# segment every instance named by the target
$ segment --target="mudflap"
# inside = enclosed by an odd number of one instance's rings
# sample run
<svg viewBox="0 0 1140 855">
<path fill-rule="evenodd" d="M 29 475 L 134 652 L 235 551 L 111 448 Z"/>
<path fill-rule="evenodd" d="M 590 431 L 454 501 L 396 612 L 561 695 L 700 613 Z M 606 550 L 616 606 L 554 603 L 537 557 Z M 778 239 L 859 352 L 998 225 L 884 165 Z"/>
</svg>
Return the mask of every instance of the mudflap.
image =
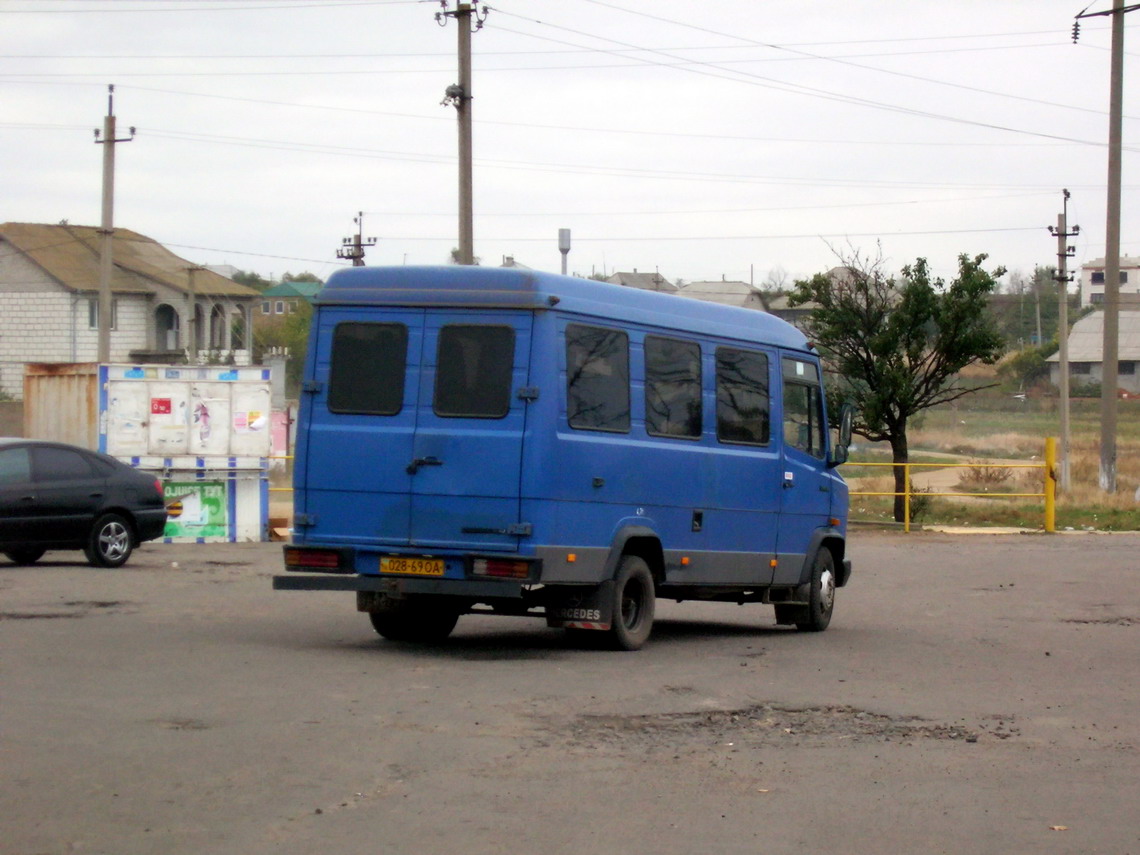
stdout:
<svg viewBox="0 0 1140 855">
<path fill-rule="evenodd" d="M 595 587 L 560 587 L 549 590 L 546 606 L 547 626 L 575 629 L 596 630 L 610 630 L 612 622 L 613 596 L 614 584 L 613 580 L 608 580 Z"/>
</svg>

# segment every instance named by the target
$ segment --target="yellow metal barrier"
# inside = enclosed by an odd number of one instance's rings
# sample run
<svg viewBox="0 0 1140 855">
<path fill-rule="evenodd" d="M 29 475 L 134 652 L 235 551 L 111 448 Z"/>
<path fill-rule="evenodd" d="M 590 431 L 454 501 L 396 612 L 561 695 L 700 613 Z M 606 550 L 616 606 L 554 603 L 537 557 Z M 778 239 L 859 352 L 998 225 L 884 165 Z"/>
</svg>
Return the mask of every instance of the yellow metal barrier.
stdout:
<svg viewBox="0 0 1140 855">
<path fill-rule="evenodd" d="M 915 468 L 976 468 L 980 466 L 996 469 L 1040 469 L 1044 471 L 1044 484 L 1042 492 L 1024 493 L 1000 493 L 951 491 L 930 493 L 925 495 L 951 497 L 1008 498 L 1042 498 L 1044 502 L 1044 531 L 1055 532 L 1056 464 L 1056 442 L 1054 437 L 1046 437 L 1043 463 L 1007 464 L 998 464 L 981 461 L 961 464 L 949 463 L 889 463 L 852 461 L 847 465 L 865 467 L 902 467 L 904 471 L 904 492 L 873 492 L 851 491 L 850 496 L 904 497 L 904 531 L 909 532 L 911 525 L 911 470 Z"/>
<path fill-rule="evenodd" d="M 279 455 L 275 456 L 270 456 L 265 459 L 272 460 L 283 460 L 290 461 L 294 459 L 294 455 Z M 291 487 L 269 487 L 268 492 L 293 492 L 293 488 Z"/>
</svg>

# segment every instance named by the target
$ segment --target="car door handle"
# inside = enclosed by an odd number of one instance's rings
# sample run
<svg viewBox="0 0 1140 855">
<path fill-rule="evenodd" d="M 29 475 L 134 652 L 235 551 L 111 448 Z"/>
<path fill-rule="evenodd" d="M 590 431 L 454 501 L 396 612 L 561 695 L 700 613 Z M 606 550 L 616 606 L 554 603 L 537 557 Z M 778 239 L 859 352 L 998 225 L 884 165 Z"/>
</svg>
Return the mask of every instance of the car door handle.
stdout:
<svg viewBox="0 0 1140 855">
<path fill-rule="evenodd" d="M 104 494 L 101 492 L 94 492 L 89 494 L 90 499 L 91 498 L 102 498 Z"/>
<path fill-rule="evenodd" d="M 415 475 L 422 466 L 438 466 L 442 465 L 443 461 L 433 456 L 415 459 L 407 466 L 406 470 L 409 475 Z"/>
</svg>

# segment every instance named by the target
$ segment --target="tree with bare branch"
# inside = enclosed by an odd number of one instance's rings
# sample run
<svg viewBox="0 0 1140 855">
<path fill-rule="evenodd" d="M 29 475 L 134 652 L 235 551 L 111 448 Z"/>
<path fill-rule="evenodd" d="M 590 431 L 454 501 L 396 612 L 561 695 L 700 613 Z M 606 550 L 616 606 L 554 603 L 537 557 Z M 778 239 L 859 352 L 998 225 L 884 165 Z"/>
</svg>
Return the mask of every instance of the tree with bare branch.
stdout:
<svg viewBox="0 0 1140 855">
<path fill-rule="evenodd" d="M 987 308 L 987 296 L 994 291 L 1005 269 L 983 270 L 986 255 L 959 255 L 957 276 L 948 284 L 932 276 L 926 258 L 904 267 L 898 279 L 886 274 L 881 253 L 871 260 L 856 251 L 840 258 L 842 266 L 796 283 L 789 303 L 811 307 L 806 329 L 838 378 L 838 394 L 858 407 L 855 432 L 873 442 L 886 441 L 891 446 L 896 494 L 905 492 L 905 464 L 909 458 L 907 430 L 911 417 L 927 408 L 957 400 L 980 387 L 965 385 L 958 374 L 964 367 L 978 362 L 993 364 L 1003 351 L 1003 340 Z M 904 497 L 895 496 L 894 518 L 903 521 Z"/>
</svg>

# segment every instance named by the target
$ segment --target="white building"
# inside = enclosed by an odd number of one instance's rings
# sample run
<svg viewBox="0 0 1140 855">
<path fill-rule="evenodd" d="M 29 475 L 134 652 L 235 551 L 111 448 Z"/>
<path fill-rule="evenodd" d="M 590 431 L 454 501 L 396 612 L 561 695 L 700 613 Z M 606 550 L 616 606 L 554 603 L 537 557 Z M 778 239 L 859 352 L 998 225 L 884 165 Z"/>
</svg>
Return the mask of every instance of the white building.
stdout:
<svg viewBox="0 0 1140 855">
<path fill-rule="evenodd" d="M 1104 298 L 1106 258 L 1096 258 L 1082 265 L 1080 279 L 1080 303 L 1081 307 L 1102 305 Z M 1120 261 L 1120 294 L 1140 294 L 1140 257 L 1121 256 Z"/>
<path fill-rule="evenodd" d="M 1070 372 L 1070 384 L 1075 387 L 1101 383 L 1102 378 L 1104 311 L 1096 311 L 1074 323 L 1068 339 L 1068 356 Z M 1140 362 L 1140 300 L 1132 299 L 1124 300 L 1131 305 L 1122 305 L 1119 314 L 1118 357 L 1118 388 L 1133 394 L 1140 394 L 1140 378 L 1137 374 L 1137 366 Z M 1047 358 L 1050 369 L 1050 380 L 1056 387 L 1060 379 L 1058 353 Z"/>
<path fill-rule="evenodd" d="M 115 229 L 113 242 L 111 362 L 186 362 L 194 353 L 213 362 L 250 363 L 252 344 L 251 310 L 260 293 L 177 256 L 154 241 L 129 229 Z M 9 223 L 0 225 L 0 391 L 17 399 L 23 395 L 23 364 L 30 362 L 95 362 L 98 356 L 98 299 L 101 237 L 98 228 L 86 226 Z"/>
</svg>

